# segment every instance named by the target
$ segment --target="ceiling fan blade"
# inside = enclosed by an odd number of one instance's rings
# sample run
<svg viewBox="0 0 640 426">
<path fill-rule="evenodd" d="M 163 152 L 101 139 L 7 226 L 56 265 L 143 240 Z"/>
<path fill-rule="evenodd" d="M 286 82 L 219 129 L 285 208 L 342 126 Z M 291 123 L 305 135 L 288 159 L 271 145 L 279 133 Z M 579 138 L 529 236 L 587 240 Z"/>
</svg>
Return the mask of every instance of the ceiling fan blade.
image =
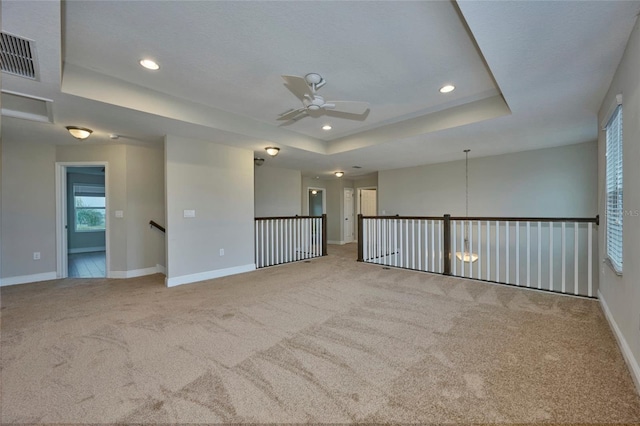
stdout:
<svg viewBox="0 0 640 426">
<path fill-rule="evenodd" d="M 328 101 L 324 104 L 323 108 L 332 110 L 337 112 L 341 112 L 360 115 L 365 113 L 369 107 L 369 103 L 365 102 L 353 101 Z"/>
<path fill-rule="evenodd" d="M 301 108 L 299 109 L 292 110 L 284 113 L 279 116 L 278 120 L 285 120 L 298 119 L 303 117 L 301 117 L 297 118 L 298 115 L 305 114 L 306 116 L 306 110 L 305 108 Z"/>
<path fill-rule="evenodd" d="M 305 95 L 313 97 L 313 93 L 311 88 L 303 77 L 295 76 L 282 75 L 282 77 L 285 82 L 285 86 L 297 97 L 301 100 L 305 99 Z"/>
</svg>

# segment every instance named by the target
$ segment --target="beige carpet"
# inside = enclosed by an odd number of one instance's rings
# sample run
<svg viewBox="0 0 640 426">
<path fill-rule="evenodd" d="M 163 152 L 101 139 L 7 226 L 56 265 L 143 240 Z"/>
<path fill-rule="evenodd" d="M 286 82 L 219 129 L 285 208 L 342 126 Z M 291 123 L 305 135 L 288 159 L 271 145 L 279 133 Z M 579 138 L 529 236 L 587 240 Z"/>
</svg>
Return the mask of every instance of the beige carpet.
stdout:
<svg viewBox="0 0 640 426">
<path fill-rule="evenodd" d="M 640 421 L 640 400 L 598 302 L 409 271 L 388 269 L 355 262 L 355 246 L 343 247 L 331 246 L 327 257 L 206 282 L 166 289 L 161 275 L 125 280 L 64 280 L 2 288 L 1 316 L 2 422 L 43 423 L 344 422 L 481 422 L 632 423 Z"/>
</svg>

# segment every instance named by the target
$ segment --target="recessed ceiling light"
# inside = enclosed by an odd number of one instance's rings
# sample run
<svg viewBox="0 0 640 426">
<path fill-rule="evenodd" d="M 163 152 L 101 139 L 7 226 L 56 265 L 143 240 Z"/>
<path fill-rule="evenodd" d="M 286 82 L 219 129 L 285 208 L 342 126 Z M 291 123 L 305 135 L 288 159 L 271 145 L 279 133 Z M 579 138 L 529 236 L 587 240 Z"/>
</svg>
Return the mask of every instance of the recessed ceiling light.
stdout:
<svg viewBox="0 0 640 426">
<path fill-rule="evenodd" d="M 332 126 L 328 124 L 325 125 L 321 128 L 326 131 L 331 130 L 332 128 Z"/>
<path fill-rule="evenodd" d="M 439 91 L 442 93 L 449 93 L 455 90 L 455 86 L 451 85 L 446 85 L 442 87 L 441 87 Z"/>
<path fill-rule="evenodd" d="M 158 64 L 154 61 L 150 59 L 144 59 L 140 60 L 140 65 L 147 69 L 152 70 L 157 70 L 160 68 Z"/>
</svg>

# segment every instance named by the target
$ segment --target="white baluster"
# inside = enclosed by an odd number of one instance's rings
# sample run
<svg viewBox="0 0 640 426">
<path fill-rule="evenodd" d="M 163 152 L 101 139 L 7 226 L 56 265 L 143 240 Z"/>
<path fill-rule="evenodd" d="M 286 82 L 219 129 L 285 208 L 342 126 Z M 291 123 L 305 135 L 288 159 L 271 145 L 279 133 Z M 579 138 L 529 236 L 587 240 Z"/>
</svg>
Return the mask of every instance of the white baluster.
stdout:
<svg viewBox="0 0 640 426">
<path fill-rule="evenodd" d="M 593 296 L 593 276 L 592 278 L 593 270 L 592 258 L 593 254 L 593 248 L 592 223 L 588 222 L 588 254 L 587 258 L 588 268 L 587 273 L 588 279 L 587 277 L 588 283 L 588 296 L 591 297 Z"/>
<path fill-rule="evenodd" d="M 553 232 L 554 222 L 549 222 L 549 286 L 550 284 L 549 290 L 553 290 L 553 251 L 554 243 Z"/>
<path fill-rule="evenodd" d="M 561 239 L 562 246 L 561 244 L 562 256 L 562 280 L 561 289 L 562 293 L 566 293 L 566 233 L 566 229 L 565 222 L 562 222 L 561 229 L 562 234 Z"/>
<path fill-rule="evenodd" d="M 415 221 L 413 218 L 411 221 L 411 230 L 412 228 L 411 236 L 412 234 L 411 243 L 412 247 L 411 268 L 415 270 L 416 253 L 415 236 Z"/>
<path fill-rule="evenodd" d="M 515 282 L 518 287 L 520 284 L 520 243 L 519 239 L 520 235 L 519 225 L 519 221 L 515 221 L 515 234 L 516 238 L 515 247 L 516 261 L 515 259 L 516 267 L 516 273 Z"/>
<path fill-rule="evenodd" d="M 421 248 L 421 220 L 419 220 L 418 223 L 418 229 L 417 233 L 418 237 L 417 252 L 418 266 L 417 270 L 422 270 L 422 260 L 421 255 L 422 257 Z"/>
<path fill-rule="evenodd" d="M 443 222 L 439 220 L 438 221 L 438 243 L 439 263 L 439 273 L 443 273 L 443 265 L 442 244 L 442 232 Z"/>
<path fill-rule="evenodd" d="M 537 288 L 540 289 L 542 288 L 542 283 L 541 279 L 542 271 L 541 248 L 542 230 L 541 226 L 541 222 L 538 222 L 537 229 L 537 237 L 538 235 L 537 242 L 537 270 L 538 284 Z"/>
<path fill-rule="evenodd" d="M 510 222 L 506 220 L 505 225 L 506 223 L 505 235 L 506 245 L 505 268 L 506 278 L 505 282 L 510 284 L 510 253 L 511 249 L 510 238 Z M 516 241 L 515 246 L 515 253 L 516 257 L 515 264 L 516 268 L 515 279 L 516 285 L 519 285 L 519 222 L 516 221 L 514 226 L 515 238 Z"/>
<path fill-rule="evenodd" d="M 453 246 L 451 251 L 453 262 L 453 269 L 452 273 L 455 277 L 457 274 L 457 258 L 455 255 L 457 251 L 457 247 L 456 228 L 457 228 L 455 219 L 451 221 L 452 237 Z"/>
<path fill-rule="evenodd" d="M 530 288 L 531 280 L 531 265 L 530 246 L 531 248 L 530 239 L 530 222 L 526 221 L 526 236 L 527 258 L 527 267 L 526 272 L 527 276 L 526 281 L 526 286 Z"/>
<path fill-rule="evenodd" d="M 578 222 L 574 222 L 574 294 L 579 294 L 579 249 Z"/>
<path fill-rule="evenodd" d="M 499 239 L 500 231 L 500 221 L 496 221 L 496 282 L 500 282 L 500 237 Z"/>
<path fill-rule="evenodd" d="M 490 223 L 491 222 L 487 221 L 486 231 L 487 239 L 486 243 L 487 253 L 487 278 L 486 278 L 489 282 L 491 279 L 491 261 L 490 240 Z"/>
<path fill-rule="evenodd" d="M 481 223 L 478 219 L 477 224 L 478 233 L 477 231 L 478 238 L 477 247 L 479 261 L 477 263 L 478 273 L 477 275 L 478 279 L 482 279 L 482 263 L 481 242 Z"/>
<path fill-rule="evenodd" d="M 473 250 L 473 227 L 471 221 L 469 221 L 464 224 L 465 228 L 469 228 L 469 255 L 470 257 Z M 469 257 L 469 278 L 473 278 L 473 263 Z"/>
</svg>

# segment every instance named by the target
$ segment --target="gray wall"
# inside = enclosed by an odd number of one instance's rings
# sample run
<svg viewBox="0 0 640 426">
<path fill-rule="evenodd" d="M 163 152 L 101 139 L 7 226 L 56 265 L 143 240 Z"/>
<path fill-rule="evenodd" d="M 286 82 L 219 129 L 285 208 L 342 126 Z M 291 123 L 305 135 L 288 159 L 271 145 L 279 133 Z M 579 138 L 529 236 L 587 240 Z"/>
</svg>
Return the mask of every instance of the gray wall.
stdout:
<svg viewBox="0 0 640 426">
<path fill-rule="evenodd" d="M 469 216 L 491 216 L 594 217 L 597 213 L 597 147 L 596 142 L 480 158 L 474 158 L 472 150 L 469 159 Z M 380 215 L 420 215 L 424 216 L 449 214 L 465 215 L 465 160 L 401 169 L 380 171 L 378 177 L 378 211 Z"/>
<path fill-rule="evenodd" d="M 77 183 L 85 183 L 100 184 L 104 185 L 105 182 L 104 175 L 95 174 L 73 173 L 73 168 L 68 168 L 67 179 L 67 222 L 68 228 L 67 232 L 68 238 L 68 251 L 71 253 L 76 253 L 100 249 L 105 250 L 105 231 L 79 232 L 75 232 L 74 204 L 73 191 L 73 185 Z"/>
<path fill-rule="evenodd" d="M 300 199 L 302 180 L 300 171 L 296 170 L 277 168 L 264 165 L 254 168 L 254 189 L 255 217 L 284 216 L 292 216 L 301 214 L 301 208 Z"/>
<path fill-rule="evenodd" d="M 600 263 L 600 290 L 603 302 L 607 305 L 612 317 L 623 352 L 634 375 L 640 392 L 640 263 L 640 205 L 640 127 L 640 50 L 640 25 L 637 21 L 621 62 L 601 107 L 597 123 L 602 123 L 617 94 L 623 93 L 623 176 L 624 192 L 623 207 L 626 213 L 623 220 L 623 275 L 619 276 L 606 264 Z M 600 130 L 598 144 L 599 173 L 598 177 L 599 213 L 601 217 L 605 218 L 605 134 Z M 599 230 L 600 256 L 603 260 L 606 255 L 606 247 L 604 237 L 605 226 L 601 225 Z"/>
<path fill-rule="evenodd" d="M 56 269 L 55 200 L 55 146 L 47 145 L 35 140 L 31 140 L 25 136 L 21 138 L 4 136 L 3 140 L 2 167 L 2 212 L 1 223 L 2 235 L 1 246 L 2 278 L 49 273 L 54 273 Z M 41 252 L 41 259 L 34 262 L 32 254 L 36 251 Z"/>
<path fill-rule="evenodd" d="M 169 135 L 165 138 L 167 222 L 167 285 L 171 286 L 245 271 L 255 268 L 253 243 L 254 233 L 254 167 L 252 151 L 220 145 L 211 142 L 181 138 Z M 183 218 L 183 210 L 195 210 L 196 218 Z M 220 248 L 225 250 L 224 256 L 219 255 Z"/>
<path fill-rule="evenodd" d="M 127 270 L 133 270 L 153 267 L 157 265 L 166 266 L 165 251 L 165 234 L 158 230 L 149 226 L 148 221 L 152 220 L 164 226 L 165 220 L 164 161 L 164 147 L 160 145 L 155 147 L 143 146 L 126 146 L 126 206 Z"/>
<path fill-rule="evenodd" d="M 110 258 L 109 271 L 120 277 L 125 272 L 155 267 L 157 263 L 164 264 L 164 236 L 147 235 L 155 231 L 149 229 L 148 222 L 154 216 L 161 220 L 164 216 L 163 167 L 163 151 L 160 146 L 153 148 L 119 145 L 72 145 L 56 146 L 48 145 L 46 141 L 32 140 L 25 134 L 3 135 L 2 176 L 2 199 L 3 205 L 1 225 L 2 278 L 31 276 L 38 274 L 55 273 L 56 261 L 55 162 L 81 162 L 108 161 L 109 173 Z M 124 218 L 118 219 L 114 217 L 114 210 L 124 210 Z M 34 251 L 41 252 L 41 259 L 37 261 L 32 260 Z M 138 172 L 147 177 L 135 178 Z M 155 186 L 159 184 L 159 189 L 152 187 L 151 180 Z M 155 175 L 148 173 L 155 169 Z"/>
</svg>

